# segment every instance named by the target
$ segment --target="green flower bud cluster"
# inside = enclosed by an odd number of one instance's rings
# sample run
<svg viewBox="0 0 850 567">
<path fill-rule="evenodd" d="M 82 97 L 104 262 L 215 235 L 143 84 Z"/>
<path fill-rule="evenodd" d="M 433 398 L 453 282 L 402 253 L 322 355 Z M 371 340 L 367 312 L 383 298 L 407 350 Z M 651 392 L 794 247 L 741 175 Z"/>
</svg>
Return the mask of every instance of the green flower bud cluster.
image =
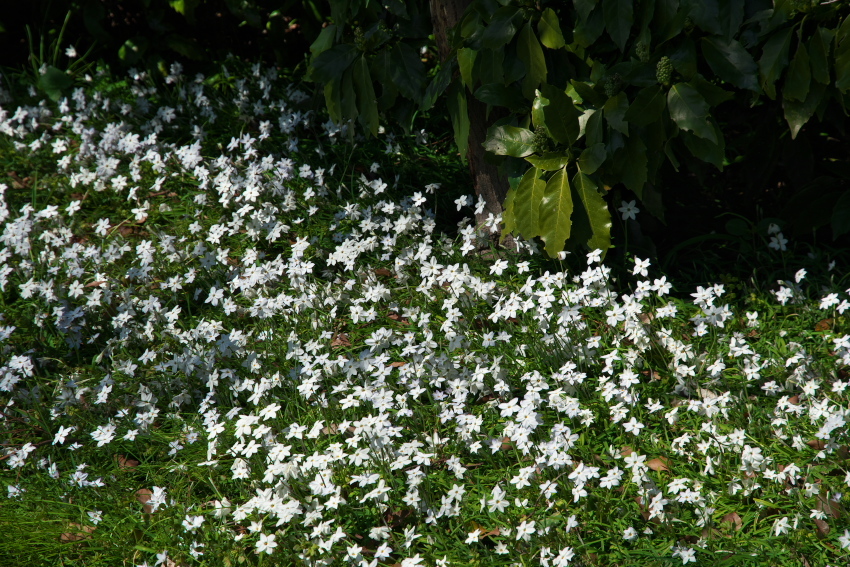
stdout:
<svg viewBox="0 0 850 567">
<path fill-rule="evenodd" d="M 365 36 L 362 27 L 358 26 L 354 28 L 354 43 L 356 48 L 361 51 L 366 51 L 365 46 Z"/>
<path fill-rule="evenodd" d="M 531 145 L 535 154 L 541 154 L 545 153 L 551 150 L 553 146 L 553 141 L 550 137 L 546 129 L 547 128 L 539 127 L 535 129 L 534 138 Z"/>
<path fill-rule="evenodd" d="M 669 85 L 671 81 L 673 72 L 673 66 L 669 57 L 665 56 L 658 61 L 656 72 L 656 78 L 659 83 L 665 85 Z"/>
<path fill-rule="evenodd" d="M 636 46 L 636 54 L 641 62 L 644 63 L 648 62 L 650 58 L 650 52 L 649 45 L 643 42 L 644 41 L 639 41 Z"/>
<path fill-rule="evenodd" d="M 607 77 L 604 83 L 604 92 L 608 98 L 615 96 L 622 90 L 623 86 L 623 80 L 621 76 L 617 73 Z"/>
</svg>

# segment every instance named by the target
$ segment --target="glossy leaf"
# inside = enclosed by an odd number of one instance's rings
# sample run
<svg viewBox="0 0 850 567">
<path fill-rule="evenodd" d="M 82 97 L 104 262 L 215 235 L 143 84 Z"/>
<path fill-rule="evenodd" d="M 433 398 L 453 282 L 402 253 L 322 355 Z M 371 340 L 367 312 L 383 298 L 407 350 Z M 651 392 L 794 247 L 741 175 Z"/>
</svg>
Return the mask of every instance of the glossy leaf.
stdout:
<svg viewBox="0 0 850 567">
<path fill-rule="evenodd" d="M 719 11 L 718 0 L 700 0 L 690 4 L 690 10 L 688 15 L 697 27 L 710 34 L 720 34 L 722 31 L 719 18 Z"/>
<path fill-rule="evenodd" d="M 768 40 L 763 49 L 762 56 L 758 62 L 762 89 L 769 98 L 776 99 L 775 83 L 788 63 L 788 54 L 793 28 L 788 28 L 777 32 Z"/>
<path fill-rule="evenodd" d="M 759 88 L 758 79 L 758 67 L 751 55 L 739 42 L 733 39 L 725 39 L 718 37 L 704 37 L 701 41 L 702 54 L 714 73 L 721 79 L 739 88 L 751 90 L 757 92 Z"/>
<path fill-rule="evenodd" d="M 556 171 L 568 165 L 571 161 L 571 157 L 568 153 L 558 152 L 547 152 L 541 156 L 533 155 L 526 157 L 525 160 L 539 169 L 546 171 Z"/>
<path fill-rule="evenodd" d="M 628 99 L 625 92 L 619 92 L 616 96 L 609 98 L 603 107 L 604 117 L 609 126 L 625 135 L 629 134 L 628 124 L 624 118 L 629 106 Z"/>
<path fill-rule="evenodd" d="M 728 40 L 737 35 L 744 18 L 746 0 L 720 0 L 718 7 L 718 18 L 721 36 Z"/>
<path fill-rule="evenodd" d="M 835 31 L 825 28 L 818 27 L 810 39 L 808 45 L 808 52 L 813 79 L 822 84 L 830 84 L 829 60 L 830 48 Z"/>
<path fill-rule="evenodd" d="M 390 60 L 392 66 L 390 72 L 393 82 L 403 96 L 415 102 L 419 102 L 425 81 L 425 68 L 416 50 L 411 46 L 403 42 L 399 42 L 392 48 Z"/>
<path fill-rule="evenodd" d="M 646 126 L 660 119 L 663 110 L 666 105 L 667 95 L 659 84 L 642 89 L 629 107 L 625 114 L 625 120 L 637 126 Z"/>
<path fill-rule="evenodd" d="M 535 128 L 546 128 L 546 123 L 545 119 L 544 108 L 550 104 L 549 99 L 545 97 L 537 90 L 532 106 L 532 114 L 531 112 L 532 123 Z"/>
<path fill-rule="evenodd" d="M 375 137 L 377 136 L 379 124 L 377 102 L 373 85 L 366 60 L 365 55 L 363 55 L 355 62 L 353 74 L 354 82 L 357 93 L 358 117 L 363 127 Z"/>
<path fill-rule="evenodd" d="M 597 186 L 586 173 L 580 171 L 573 178 L 573 186 L 582 204 L 591 226 L 592 236 L 586 243 L 590 250 L 600 249 L 604 253 L 610 248 L 611 242 L 610 232 L 612 224 L 611 216 L 607 203 L 599 192 Z"/>
<path fill-rule="evenodd" d="M 646 147 L 640 136 L 635 133 L 629 137 L 625 147 L 625 159 L 622 165 L 622 181 L 624 185 L 642 199 L 643 188 L 647 180 L 647 162 Z"/>
<path fill-rule="evenodd" d="M 541 87 L 541 91 L 550 103 L 544 107 L 543 111 L 547 129 L 552 138 L 563 144 L 573 144 L 579 136 L 579 125 L 578 121 L 579 113 L 569 96 L 561 89 L 548 84 Z"/>
<path fill-rule="evenodd" d="M 680 134 L 686 146 L 692 154 L 699 159 L 713 165 L 722 171 L 724 166 L 725 152 L 725 142 L 721 133 L 715 124 L 710 124 L 716 131 L 715 136 L 720 143 L 716 144 L 707 139 L 695 136 L 689 132 L 683 132 Z"/>
<path fill-rule="evenodd" d="M 518 187 L 511 186 L 508 191 L 502 206 L 503 206 L 502 221 L 503 219 L 503 229 L 500 238 L 500 244 L 508 234 L 517 234 L 516 216 L 515 207 L 515 199 Z"/>
<path fill-rule="evenodd" d="M 461 78 L 464 85 L 469 88 L 472 89 L 474 85 L 473 69 L 478 51 L 470 48 L 462 48 L 457 51 L 457 59 Z"/>
<path fill-rule="evenodd" d="M 695 88 L 685 83 L 678 83 L 670 88 L 667 101 L 671 119 L 682 129 L 689 131 L 716 144 L 717 140 L 713 129 L 706 119 L 709 107 L 707 103 Z"/>
<path fill-rule="evenodd" d="M 347 44 L 337 44 L 321 53 L 313 60 L 311 74 L 312 80 L 321 83 L 327 83 L 334 80 L 339 80 L 342 75 L 353 63 L 360 53 L 353 45 Z"/>
<path fill-rule="evenodd" d="M 522 82 L 522 91 L 524 96 L 528 99 L 534 98 L 534 93 L 538 86 L 546 81 L 547 70 L 545 60 L 542 49 L 532 29 L 529 21 L 523 28 L 519 35 L 517 49 L 517 54 L 519 58 L 524 64 L 527 70 L 526 75 Z"/>
<path fill-rule="evenodd" d="M 505 6 L 496 10 L 491 19 L 482 36 L 482 44 L 484 48 L 495 49 L 500 48 L 512 40 L 517 31 L 517 22 L 522 13 L 517 6 Z"/>
<path fill-rule="evenodd" d="M 694 87 L 706 101 L 710 107 L 714 107 L 734 98 L 734 93 L 726 90 L 704 79 L 701 75 L 697 74 L 687 83 Z"/>
<path fill-rule="evenodd" d="M 585 148 L 582 152 L 578 160 L 579 169 L 584 173 L 588 175 L 595 173 L 607 158 L 607 151 L 604 143 L 597 143 Z"/>
<path fill-rule="evenodd" d="M 45 72 L 39 76 L 38 84 L 39 88 L 45 92 L 52 101 L 57 101 L 61 98 L 64 91 L 73 85 L 73 79 L 65 72 L 53 66 L 48 66 Z"/>
<path fill-rule="evenodd" d="M 564 249 L 565 242 L 569 238 L 571 230 L 571 218 L 573 210 L 572 194 L 566 169 L 561 169 L 554 174 L 546 184 L 540 208 L 540 215 L 539 226 L 540 236 L 545 243 L 545 249 L 548 255 L 553 258 Z"/>
<path fill-rule="evenodd" d="M 450 60 L 445 63 L 436 74 L 426 90 L 420 106 L 420 111 L 427 111 L 431 109 L 439 97 L 444 93 L 451 81 L 453 72 L 456 67 L 456 61 Z"/>
<path fill-rule="evenodd" d="M 531 166 L 524 174 L 517 188 L 513 203 L 514 222 L 518 231 L 525 239 L 530 240 L 540 235 L 540 217 L 541 203 L 546 185 L 546 181 L 540 178 L 542 171 Z"/>
<path fill-rule="evenodd" d="M 603 16 L 603 12 L 601 5 L 594 8 L 586 20 L 577 21 L 573 32 L 573 36 L 575 43 L 582 47 L 586 48 L 594 44 L 599 38 L 605 30 L 605 21 Z"/>
<path fill-rule="evenodd" d="M 598 0 L 573 0 L 574 7 L 579 16 L 581 21 L 586 21 L 588 17 L 595 7 L 596 7 Z"/>
<path fill-rule="evenodd" d="M 448 91 L 447 102 L 453 129 L 455 140 L 461 159 L 465 161 L 468 149 L 468 140 L 470 128 L 470 123 L 468 115 L 465 89 L 457 82 L 453 82 Z"/>
<path fill-rule="evenodd" d="M 605 103 L 607 99 L 601 94 L 595 91 L 592 85 L 582 81 L 571 79 L 570 83 L 576 92 L 581 98 L 586 106 L 589 105 L 595 106 L 598 108 L 602 107 Z"/>
<path fill-rule="evenodd" d="M 314 58 L 328 49 L 332 47 L 337 30 L 337 26 L 332 24 L 322 29 L 315 41 L 309 47 L 311 54 Z"/>
<path fill-rule="evenodd" d="M 802 102 L 791 100 L 784 98 L 782 103 L 785 119 L 789 126 L 792 139 L 796 137 L 802 127 L 810 120 L 821 101 L 826 88 L 826 86 L 816 82 L 812 82 L 805 100 Z"/>
<path fill-rule="evenodd" d="M 531 155 L 533 152 L 532 144 L 534 139 L 534 134 L 531 130 L 507 125 L 489 127 L 483 145 L 486 150 L 499 155 L 508 155 L 514 157 L 525 157 Z"/>
<path fill-rule="evenodd" d="M 473 79 L 479 80 L 482 84 L 497 83 L 504 84 L 504 59 L 505 51 L 502 47 L 497 49 L 482 49 L 477 55 L 475 64 L 473 68 Z"/>
<path fill-rule="evenodd" d="M 552 49 L 559 49 L 565 45 L 565 41 L 562 33 L 557 15 L 551 8 L 546 8 L 542 13 L 538 25 L 538 31 L 541 43 L 546 47 Z"/>
<path fill-rule="evenodd" d="M 811 72 L 810 61 L 807 50 L 804 44 L 800 43 L 794 57 L 791 62 L 785 77 L 783 92 L 783 97 L 788 99 L 802 102 L 806 99 L 811 81 Z"/>
<path fill-rule="evenodd" d="M 339 124 L 342 122 L 341 98 L 341 78 L 336 79 L 325 83 L 323 90 L 326 105 L 330 117 L 333 122 Z"/>
</svg>

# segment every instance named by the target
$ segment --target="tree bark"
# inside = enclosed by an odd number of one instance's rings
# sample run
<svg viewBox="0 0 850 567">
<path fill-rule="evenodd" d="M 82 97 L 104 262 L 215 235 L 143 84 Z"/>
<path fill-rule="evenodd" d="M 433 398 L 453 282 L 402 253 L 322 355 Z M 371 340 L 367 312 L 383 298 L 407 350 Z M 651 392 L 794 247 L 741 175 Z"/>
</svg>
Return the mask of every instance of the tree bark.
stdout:
<svg viewBox="0 0 850 567">
<path fill-rule="evenodd" d="M 482 213 L 476 215 L 476 223 L 480 228 L 492 213 L 494 217 L 503 213 L 502 204 L 506 198 L 509 186 L 506 178 L 499 173 L 498 167 L 484 160 L 486 153 L 483 147 L 486 135 L 488 120 L 486 113 L 486 104 L 478 100 L 467 92 L 467 108 L 470 124 L 467 157 L 476 195 L 484 199 L 486 205 Z M 441 61 L 445 62 L 451 53 L 450 32 L 460 21 L 471 0 L 429 0 L 433 29 Z M 490 121 L 495 119 L 494 110 L 490 114 Z"/>
</svg>

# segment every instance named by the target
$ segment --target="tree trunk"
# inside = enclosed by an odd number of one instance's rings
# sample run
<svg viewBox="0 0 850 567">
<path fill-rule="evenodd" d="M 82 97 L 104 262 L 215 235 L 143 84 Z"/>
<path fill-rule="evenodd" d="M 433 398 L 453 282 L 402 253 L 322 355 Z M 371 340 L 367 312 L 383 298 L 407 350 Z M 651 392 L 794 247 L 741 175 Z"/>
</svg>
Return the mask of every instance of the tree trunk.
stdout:
<svg viewBox="0 0 850 567">
<path fill-rule="evenodd" d="M 503 213 L 502 205 L 509 189 L 507 179 L 499 173 L 498 167 L 485 161 L 485 152 L 483 145 L 486 135 L 488 120 L 486 116 L 486 104 L 478 100 L 467 92 L 467 108 L 470 124 L 467 156 L 476 194 L 485 200 L 486 206 L 482 213 L 476 215 L 476 223 L 480 227 L 492 213 L 494 217 Z M 472 0 L 429 0 L 433 29 L 441 61 L 445 62 L 449 56 L 451 49 L 449 33 L 460 22 L 464 12 Z M 490 121 L 495 119 L 494 111 L 490 112 Z"/>
</svg>

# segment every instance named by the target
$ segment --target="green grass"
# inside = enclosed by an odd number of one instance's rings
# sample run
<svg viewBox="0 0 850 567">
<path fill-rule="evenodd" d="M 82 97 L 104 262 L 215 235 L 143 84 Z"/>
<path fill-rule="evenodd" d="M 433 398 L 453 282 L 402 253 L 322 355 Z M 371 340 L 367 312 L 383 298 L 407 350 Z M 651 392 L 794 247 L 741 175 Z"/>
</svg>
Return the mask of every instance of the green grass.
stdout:
<svg viewBox="0 0 850 567">
<path fill-rule="evenodd" d="M 841 251 L 768 248 L 771 234 L 757 226 L 708 263 L 698 241 L 679 248 L 667 267 L 686 266 L 668 287 L 660 269 L 621 252 L 604 264 L 575 255 L 554 263 L 523 242 L 518 252 L 496 249 L 471 226 L 472 208 L 455 204 L 473 191 L 446 132 L 430 132 L 428 144 L 388 131 L 374 140 L 329 134 L 315 98 L 295 79 L 228 61 L 227 70 L 207 78 L 114 78 L 102 72 L 66 107 L 20 93 L 0 114 L 2 338 L 0 473 L 9 495 L 0 496 L 0 556 L 17 565 L 418 565 L 683 565 L 845 565 L 848 559 L 848 394 L 850 362 L 847 265 Z M 729 250 L 753 269 L 735 273 L 728 267 Z M 165 496 L 152 509 L 146 498 L 162 488 Z"/>
</svg>

